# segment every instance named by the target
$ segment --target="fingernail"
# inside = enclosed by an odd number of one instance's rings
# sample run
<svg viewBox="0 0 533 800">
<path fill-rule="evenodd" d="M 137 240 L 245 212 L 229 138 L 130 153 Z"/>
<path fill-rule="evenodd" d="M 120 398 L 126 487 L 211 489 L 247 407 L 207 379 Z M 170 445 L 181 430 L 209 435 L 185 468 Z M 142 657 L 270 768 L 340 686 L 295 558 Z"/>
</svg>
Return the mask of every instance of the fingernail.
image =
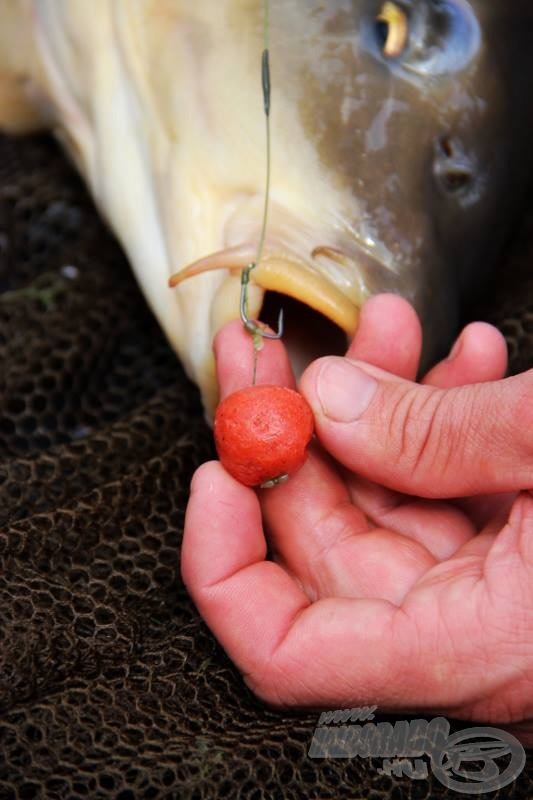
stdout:
<svg viewBox="0 0 533 800">
<path fill-rule="evenodd" d="M 376 391 L 378 385 L 376 380 L 345 359 L 331 360 L 325 364 L 318 376 L 317 383 L 317 394 L 324 414 L 332 420 L 345 423 L 355 421 L 366 411 Z"/>
</svg>

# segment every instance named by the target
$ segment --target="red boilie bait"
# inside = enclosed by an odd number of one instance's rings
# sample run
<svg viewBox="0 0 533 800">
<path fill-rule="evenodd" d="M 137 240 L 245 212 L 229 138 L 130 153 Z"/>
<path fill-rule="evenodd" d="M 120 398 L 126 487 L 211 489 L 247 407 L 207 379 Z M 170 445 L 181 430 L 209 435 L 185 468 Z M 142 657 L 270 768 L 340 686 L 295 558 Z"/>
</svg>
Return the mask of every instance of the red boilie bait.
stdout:
<svg viewBox="0 0 533 800">
<path fill-rule="evenodd" d="M 302 466 L 307 456 L 306 450 L 313 434 L 314 422 L 311 408 L 301 394 L 289 388 L 269 385 L 252 385 L 228 395 L 219 405 L 216 411 L 214 423 L 215 442 L 221 463 L 230 474 L 246 486 L 270 487 L 284 480 Z"/>
</svg>

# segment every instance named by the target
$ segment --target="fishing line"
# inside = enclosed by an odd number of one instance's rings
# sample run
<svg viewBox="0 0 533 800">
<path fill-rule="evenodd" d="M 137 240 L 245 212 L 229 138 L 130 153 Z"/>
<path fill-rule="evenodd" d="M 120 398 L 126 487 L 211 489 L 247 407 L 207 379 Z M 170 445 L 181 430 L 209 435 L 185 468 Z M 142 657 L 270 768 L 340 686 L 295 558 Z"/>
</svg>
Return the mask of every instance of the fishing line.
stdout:
<svg viewBox="0 0 533 800">
<path fill-rule="evenodd" d="M 257 353 L 262 345 L 261 338 L 276 339 L 282 338 L 283 333 L 283 309 L 280 310 L 278 320 L 278 331 L 274 334 L 268 333 L 258 326 L 256 322 L 248 318 L 248 287 L 250 274 L 260 261 L 263 253 L 268 220 L 271 174 L 271 128 L 270 124 L 271 90 L 269 50 L 270 15 L 269 0 L 263 0 L 263 49 L 261 61 L 261 81 L 263 97 L 263 106 L 265 118 L 266 142 L 266 171 L 265 194 L 262 223 L 255 260 L 242 271 L 241 278 L 240 316 L 245 328 L 253 335 L 254 347 L 253 382 L 255 385 L 257 362 Z"/>
<path fill-rule="evenodd" d="M 263 251 L 267 225 L 270 195 L 271 165 L 271 137 L 270 114 L 271 90 L 269 55 L 269 0 L 264 0 L 264 47 L 262 55 L 261 68 L 261 75 L 266 133 L 266 179 L 264 208 L 262 226 L 254 267 L 259 262 Z"/>
</svg>

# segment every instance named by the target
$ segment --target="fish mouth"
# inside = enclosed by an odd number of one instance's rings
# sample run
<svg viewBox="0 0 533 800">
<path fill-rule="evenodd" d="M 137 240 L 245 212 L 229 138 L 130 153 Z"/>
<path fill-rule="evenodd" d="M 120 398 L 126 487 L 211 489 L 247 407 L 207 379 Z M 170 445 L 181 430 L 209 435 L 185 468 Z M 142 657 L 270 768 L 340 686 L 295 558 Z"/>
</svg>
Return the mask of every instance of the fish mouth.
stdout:
<svg viewBox="0 0 533 800">
<path fill-rule="evenodd" d="M 295 372 L 298 376 L 313 358 L 326 353 L 324 349 L 341 354 L 357 329 L 360 308 L 366 298 L 365 288 L 347 285 L 344 291 L 323 271 L 337 267 L 344 272 L 352 266 L 348 257 L 337 248 L 323 245 L 314 247 L 306 261 L 292 254 L 267 250 L 249 275 L 248 304 L 249 316 L 270 324 L 273 313 L 273 295 L 281 295 L 275 301 L 285 306 L 285 330 L 284 339 Z M 217 270 L 227 269 L 227 274 L 214 296 L 211 308 L 212 336 L 227 322 L 240 316 L 241 271 L 255 262 L 256 252 L 248 245 L 240 245 L 215 252 L 188 265 L 169 279 L 169 286 L 173 288 L 198 275 Z M 309 347 L 309 340 L 314 340 L 314 347 Z"/>
<path fill-rule="evenodd" d="M 289 252 L 267 247 L 259 262 L 249 273 L 248 294 L 248 314 L 251 319 L 263 321 L 276 331 L 279 308 L 284 308 L 284 326 L 283 339 L 294 374 L 298 378 L 310 362 L 323 355 L 343 355 L 357 328 L 360 310 L 367 294 L 362 285 L 354 285 L 353 276 L 361 273 L 340 249 L 328 246 L 315 246 L 305 260 Z M 257 254 L 252 245 L 244 244 L 215 252 L 188 265 L 169 279 L 169 286 L 175 288 L 201 274 L 224 269 L 226 274 L 213 295 L 210 310 L 211 340 L 225 323 L 240 317 L 241 279 L 243 270 L 255 261 Z M 217 399 L 209 397 L 206 404 L 211 408 Z M 339 285 L 343 275 L 345 286 L 341 289 Z M 345 278 L 349 273 L 351 280 Z"/>
</svg>

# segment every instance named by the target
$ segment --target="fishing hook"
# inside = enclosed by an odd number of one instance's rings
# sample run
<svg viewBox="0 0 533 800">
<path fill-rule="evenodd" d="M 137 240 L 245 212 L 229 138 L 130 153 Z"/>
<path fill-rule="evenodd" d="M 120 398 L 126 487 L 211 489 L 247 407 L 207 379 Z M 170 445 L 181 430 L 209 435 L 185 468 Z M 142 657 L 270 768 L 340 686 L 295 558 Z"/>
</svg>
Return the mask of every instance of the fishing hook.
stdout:
<svg viewBox="0 0 533 800">
<path fill-rule="evenodd" d="M 269 333 L 258 326 L 256 322 L 248 317 L 247 308 L 247 289 L 249 281 L 249 273 L 257 264 L 253 263 L 242 270 L 241 279 L 240 312 L 241 320 L 246 329 L 253 334 L 257 334 L 266 339 L 281 339 L 283 335 L 284 324 L 283 315 L 283 308 L 280 309 L 278 319 L 278 329 L 276 333 Z"/>
</svg>

